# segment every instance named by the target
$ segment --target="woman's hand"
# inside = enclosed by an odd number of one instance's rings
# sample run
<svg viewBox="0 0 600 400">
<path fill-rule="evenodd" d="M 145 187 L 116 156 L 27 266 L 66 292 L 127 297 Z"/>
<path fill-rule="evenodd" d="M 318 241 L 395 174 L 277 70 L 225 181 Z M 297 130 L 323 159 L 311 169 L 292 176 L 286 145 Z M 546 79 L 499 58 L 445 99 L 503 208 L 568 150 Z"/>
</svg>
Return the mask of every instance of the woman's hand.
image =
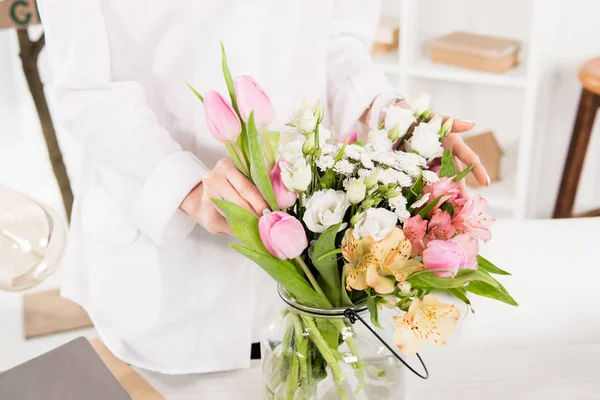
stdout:
<svg viewBox="0 0 600 400">
<path fill-rule="evenodd" d="M 261 215 L 264 209 L 268 209 L 268 205 L 254 184 L 245 177 L 236 167 L 230 159 L 223 158 L 219 161 L 215 167 L 202 178 L 202 182 L 189 193 L 180 205 L 180 209 L 193 218 L 211 234 L 233 234 L 225 219 L 221 210 L 210 200 L 214 198 L 231 202 L 243 207 L 257 216 Z"/>
</svg>

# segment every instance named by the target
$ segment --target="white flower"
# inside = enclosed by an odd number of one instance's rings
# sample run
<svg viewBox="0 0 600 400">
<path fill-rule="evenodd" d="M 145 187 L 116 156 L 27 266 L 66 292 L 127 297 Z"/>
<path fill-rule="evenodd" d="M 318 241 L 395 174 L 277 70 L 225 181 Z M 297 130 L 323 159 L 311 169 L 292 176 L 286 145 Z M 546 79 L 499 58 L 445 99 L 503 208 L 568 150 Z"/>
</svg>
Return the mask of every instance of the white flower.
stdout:
<svg viewBox="0 0 600 400">
<path fill-rule="evenodd" d="M 378 169 L 379 173 L 378 174 L 378 181 L 384 185 L 388 185 L 392 183 L 396 183 L 397 181 L 397 171 L 396 171 L 392 169 Z"/>
<path fill-rule="evenodd" d="M 397 158 L 394 152 L 390 150 L 377 149 L 369 153 L 372 160 L 388 166 L 394 166 L 397 162 Z"/>
<path fill-rule="evenodd" d="M 361 153 L 360 161 L 363 166 L 370 169 L 374 168 L 375 166 L 369 154 L 365 153 L 363 153 L 362 155 Z"/>
<path fill-rule="evenodd" d="M 337 191 L 333 189 L 316 191 L 305 203 L 306 209 L 303 220 L 309 230 L 316 233 L 323 233 L 328 227 L 341 223 L 350 204 L 346 197 L 346 194 L 342 191 Z M 343 229 L 348 225 L 344 223 L 340 229 Z"/>
<path fill-rule="evenodd" d="M 411 285 L 410 282 L 406 281 L 405 281 L 403 282 L 402 282 L 397 285 L 401 293 L 405 293 L 405 294 L 409 293 L 411 289 Z"/>
<path fill-rule="evenodd" d="M 426 194 L 421 195 L 421 197 L 411 205 L 411 208 L 416 209 L 414 208 L 418 208 L 422 206 L 428 201 L 430 197 L 430 193 L 426 193 Z"/>
<path fill-rule="evenodd" d="M 302 192 L 306 191 L 312 180 L 312 171 L 310 166 L 304 157 L 299 157 L 292 163 L 284 162 L 280 164 L 282 168 L 281 173 L 282 180 L 285 186 L 291 191 Z"/>
<path fill-rule="evenodd" d="M 411 108 L 417 117 L 418 116 L 422 115 L 424 112 L 430 108 L 430 103 L 431 97 L 427 94 L 420 94 L 411 104 Z"/>
<path fill-rule="evenodd" d="M 319 169 L 324 172 L 327 170 L 332 168 L 334 164 L 334 157 L 331 155 L 322 155 L 316 160 L 316 164 Z"/>
<path fill-rule="evenodd" d="M 302 158 L 303 154 L 302 149 L 305 139 L 304 137 L 300 137 L 280 147 L 279 151 L 280 157 L 290 163 L 292 163 L 298 158 Z"/>
<path fill-rule="evenodd" d="M 340 149 L 338 146 L 331 144 L 323 144 L 325 145 L 321 146 L 321 153 L 325 155 L 336 155 L 338 154 Z"/>
<path fill-rule="evenodd" d="M 356 204 L 364 200 L 366 193 L 366 186 L 364 181 L 354 178 L 352 178 L 344 181 L 344 187 L 346 190 L 346 194 L 348 201 L 352 204 Z"/>
<path fill-rule="evenodd" d="M 352 144 L 347 146 L 345 150 L 344 157 L 346 157 L 351 159 L 355 161 L 359 161 L 366 150 L 361 146 L 360 146 Z"/>
<path fill-rule="evenodd" d="M 367 143 L 373 145 L 373 147 L 381 149 L 392 149 L 393 143 L 388 137 L 388 132 L 385 130 L 371 130 L 368 134 L 367 139 Z"/>
<path fill-rule="evenodd" d="M 393 129 L 397 130 L 397 136 L 392 140 L 397 140 L 405 136 L 409 129 L 416 120 L 413 114 L 412 110 L 396 106 L 390 106 L 387 110 L 384 125 L 385 129 L 389 131 Z"/>
<path fill-rule="evenodd" d="M 409 177 L 406 173 L 399 171 L 397 171 L 396 178 L 397 178 L 397 182 L 400 186 L 404 187 L 408 187 L 412 186 L 413 182 L 413 181 L 410 176 Z"/>
<path fill-rule="evenodd" d="M 370 208 L 361 214 L 359 220 L 355 226 L 354 234 L 357 239 L 370 236 L 376 241 L 380 241 L 396 226 L 397 216 L 392 212 L 383 208 Z"/>
<path fill-rule="evenodd" d="M 397 215 L 400 222 L 403 223 L 404 223 L 405 220 L 411 217 L 411 215 L 409 211 L 407 210 L 403 210 L 395 213 Z"/>
<path fill-rule="evenodd" d="M 409 142 L 411 150 L 417 153 L 428 160 L 442 154 L 443 148 L 438 133 L 442 125 L 436 122 L 434 118 L 430 123 L 420 123 L 415 129 Z"/>
<path fill-rule="evenodd" d="M 318 118 L 315 114 L 313 105 L 312 107 L 309 103 L 303 101 L 303 105 L 299 108 L 295 110 L 291 118 L 291 124 L 297 128 L 299 132 L 303 134 L 307 134 L 313 132 L 316 128 Z"/>
<path fill-rule="evenodd" d="M 439 181 L 440 180 L 439 176 L 435 173 L 431 171 L 427 170 L 423 170 L 422 173 L 423 178 L 426 183 L 429 184 L 435 183 Z"/>
<path fill-rule="evenodd" d="M 340 174 L 346 175 L 350 175 L 354 173 L 354 165 L 347 160 L 343 159 L 337 162 L 336 162 L 333 168 L 334 170 Z"/>
<path fill-rule="evenodd" d="M 364 180 L 375 171 L 372 170 L 362 168 L 358 170 L 358 177 L 362 180 Z"/>
<path fill-rule="evenodd" d="M 400 195 L 393 197 L 388 200 L 390 207 L 395 211 L 399 211 L 406 210 L 407 203 L 407 199 L 402 195 L 400 193 Z"/>
</svg>

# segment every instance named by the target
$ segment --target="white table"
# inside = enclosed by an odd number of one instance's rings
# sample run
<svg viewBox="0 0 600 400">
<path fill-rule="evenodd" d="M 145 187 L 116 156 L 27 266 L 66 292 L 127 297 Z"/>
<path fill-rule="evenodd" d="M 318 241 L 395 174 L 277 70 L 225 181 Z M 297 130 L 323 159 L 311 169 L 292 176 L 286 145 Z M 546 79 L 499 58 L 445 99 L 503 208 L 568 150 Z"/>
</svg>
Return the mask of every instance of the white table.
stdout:
<svg viewBox="0 0 600 400">
<path fill-rule="evenodd" d="M 444 348 L 428 348 L 422 353 L 431 373 L 431 379 L 426 382 L 411 376 L 407 383 L 409 398 L 413 400 L 438 399 L 442 396 L 445 400 L 496 399 L 557 399 L 579 400 L 600 399 L 600 261 L 596 254 L 600 244 L 600 218 L 562 220 L 498 221 L 493 228 L 494 239 L 482 248 L 482 253 L 501 267 L 513 271 L 513 276 L 501 280 L 521 305 L 514 308 L 485 299 L 476 299 L 473 304 L 477 315 L 469 315 L 459 321 L 459 330 L 449 337 L 449 344 Z M 139 372 L 169 400 L 202 399 L 255 400 L 260 398 L 261 378 L 258 363 L 252 369 L 202 375 L 166 376 L 144 371 Z M 23 340 L 19 296 L 0 292 L 0 371 L 57 346 L 81 334 L 72 333 L 27 341 Z M 45 283 L 46 287 L 56 287 L 59 277 L 53 282 Z M 94 330 L 85 330 L 85 336 L 94 336 Z"/>
</svg>

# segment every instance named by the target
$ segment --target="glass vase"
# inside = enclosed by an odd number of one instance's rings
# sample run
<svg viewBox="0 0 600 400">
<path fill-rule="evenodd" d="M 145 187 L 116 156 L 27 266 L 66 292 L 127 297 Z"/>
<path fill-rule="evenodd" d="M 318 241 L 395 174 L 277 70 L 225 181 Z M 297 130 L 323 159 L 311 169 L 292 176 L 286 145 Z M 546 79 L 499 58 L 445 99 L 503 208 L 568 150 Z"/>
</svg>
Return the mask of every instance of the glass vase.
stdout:
<svg viewBox="0 0 600 400">
<path fill-rule="evenodd" d="M 381 339 L 375 336 L 363 323 L 356 323 L 351 314 L 360 316 L 361 321 L 373 328 L 365 305 L 349 308 L 321 309 L 301 305 L 280 288 L 282 306 L 273 315 L 262 336 L 262 370 L 265 398 L 273 400 L 311 399 L 326 400 L 352 399 L 403 400 L 405 396 L 405 368 L 400 360 L 383 344 L 382 339 L 391 342 L 395 326 L 391 315 L 381 312 L 380 323 L 383 329 L 375 328 Z"/>
</svg>

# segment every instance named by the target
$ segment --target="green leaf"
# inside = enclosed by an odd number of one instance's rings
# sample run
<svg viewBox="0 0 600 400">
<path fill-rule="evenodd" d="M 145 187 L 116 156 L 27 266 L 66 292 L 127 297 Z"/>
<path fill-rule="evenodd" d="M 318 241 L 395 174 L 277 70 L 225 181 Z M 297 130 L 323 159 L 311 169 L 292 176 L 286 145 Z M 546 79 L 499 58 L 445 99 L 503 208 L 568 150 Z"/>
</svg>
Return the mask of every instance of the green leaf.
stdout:
<svg viewBox="0 0 600 400">
<path fill-rule="evenodd" d="M 422 176 L 422 174 L 420 174 L 406 196 L 407 202 L 408 204 L 412 204 L 421 195 L 424 184 Z"/>
<path fill-rule="evenodd" d="M 338 348 L 338 341 L 339 333 L 337 329 L 326 319 L 322 318 L 315 318 L 316 324 L 321 334 L 331 349 L 335 349 Z"/>
<path fill-rule="evenodd" d="M 222 68 L 223 74 L 228 90 L 231 99 L 232 105 L 239 117 L 239 110 L 237 102 L 234 84 L 233 80 L 228 64 L 226 53 L 224 46 L 222 42 L 220 42 L 222 54 Z"/>
<path fill-rule="evenodd" d="M 244 163 L 243 163 L 239 157 L 239 154 L 236 149 L 232 143 L 226 143 L 225 145 L 232 160 L 236 166 L 238 170 L 244 174 L 247 178 L 251 178 L 248 170 Z"/>
<path fill-rule="evenodd" d="M 497 282 L 498 287 L 495 287 L 484 282 L 472 282 L 464 288 L 467 290 L 467 291 L 480 296 L 486 297 L 503 302 L 510 305 L 514 306 L 518 306 L 518 304 L 503 286 Z"/>
<path fill-rule="evenodd" d="M 475 164 L 471 164 L 471 165 L 459 173 L 453 180 L 453 182 L 458 182 L 465 178 L 471 171 L 475 166 Z"/>
<path fill-rule="evenodd" d="M 433 209 L 441 199 L 443 197 L 441 196 L 425 206 L 419 213 L 419 214 L 422 218 L 426 218 Z"/>
<path fill-rule="evenodd" d="M 336 156 L 335 161 L 336 162 L 340 161 L 343 157 L 346 148 L 348 143 L 348 140 L 346 140 L 340 149 L 340 150 Z"/>
<path fill-rule="evenodd" d="M 316 268 L 323 280 L 324 284 L 323 290 L 332 304 L 336 307 L 341 306 L 341 282 L 336 254 L 331 251 L 336 250 L 336 238 L 341 224 L 337 224 L 325 230 L 319 237 L 312 247 L 313 250 L 310 256 L 314 267 Z"/>
<path fill-rule="evenodd" d="M 270 166 L 274 166 L 277 159 L 277 154 L 279 146 L 280 137 L 280 133 L 276 131 L 271 131 L 263 130 L 263 141 L 264 147 L 265 157 L 267 161 Z"/>
<path fill-rule="evenodd" d="M 470 301 L 467 296 L 463 287 L 458 287 L 460 288 L 453 288 L 447 289 L 447 292 L 465 303 L 465 304 L 470 305 Z"/>
<path fill-rule="evenodd" d="M 279 210 L 268 172 L 265 164 L 265 160 L 261 144 L 262 141 L 260 137 L 254 121 L 254 112 L 252 111 L 249 116 L 247 124 L 247 129 L 249 149 L 250 165 L 250 173 L 254 184 L 258 188 L 266 202 L 267 202 L 272 210 Z"/>
<path fill-rule="evenodd" d="M 223 200 L 213 198 L 212 201 L 222 210 L 227 221 L 237 239 L 252 250 L 261 253 L 269 254 L 261 240 L 258 228 L 258 223 L 259 219 L 253 214 L 239 205 Z"/>
<path fill-rule="evenodd" d="M 416 275 L 412 275 L 407 279 L 413 287 L 416 287 L 426 289 L 430 288 L 437 289 L 447 289 L 461 287 L 468 282 L 477 281 L 482 281 L 496 287 L 498 283 L 491 277 L 487 273 L 471 269 L 463 269 L 458 271 L 454 277 L 439 277 L 431 273 L 427 273 Z"/>
<path fill-rule="evenodd" d="M 452 218 L 454 215 L 454 208 L 451 203 L 447 202 L 444 202 L 440 207 L 440 209 L 449 213 Z"/>
<path fill-rule="evenodd" d="M 497 267 L 491 262 L 480 255 L 477 256 L 478 264 L 478 269 L 485 272 L 492 274 L 503 275 L 511 275 L 511 273 L 503 270 Z"/>
<path fill-rule="evenodd" d="M 202 95 L 193 87 L 192 86 L 189 82 L 186 81 L 187 86 L 191 89 L 191 90 L 202 103 L 204 103 L 204 99 Z"/>
<path fill-rule="evenodd" d="M 371 321 L 373 325 L 380 329 L 383 329 L 379 322 L 378 315 L 378 309 L 376 304 L 374 300 L 370 294 L 368 294 L 366 302 L 368 311 L 369 311 L 371 319 Z"/>
<path fill-rule="evenodd" d="M 298 272 L 292 263 L 286 260 L 280 260 L 268 253 L 266 254 L 257 252 L 246 247 L 239 245 L 231 244 L 230 247 L 256 263 L 279 284 L 281 285 L 299 301 L 305 304 L 322 308 L 329 308 L 329 302 L 325 297 L 315 291 L 306 280 Z"/>
<path fill-rule="evenodd" d="M 446 149 L 442 157 L 441 166 L 438 176 L 443 177 L 451 177 L 457 175 L 457 171 L 454 162 L 452 153 L 450 149 Z"/>
<path fill-rule="evenodd" d="M 346 285 L 347 269 L 343 268 L 342 272 L 341 285 L 341 302 L 342 306 L 353 306 L 354 304 L 351 300 L 346 289 Z"/>
</svg>

